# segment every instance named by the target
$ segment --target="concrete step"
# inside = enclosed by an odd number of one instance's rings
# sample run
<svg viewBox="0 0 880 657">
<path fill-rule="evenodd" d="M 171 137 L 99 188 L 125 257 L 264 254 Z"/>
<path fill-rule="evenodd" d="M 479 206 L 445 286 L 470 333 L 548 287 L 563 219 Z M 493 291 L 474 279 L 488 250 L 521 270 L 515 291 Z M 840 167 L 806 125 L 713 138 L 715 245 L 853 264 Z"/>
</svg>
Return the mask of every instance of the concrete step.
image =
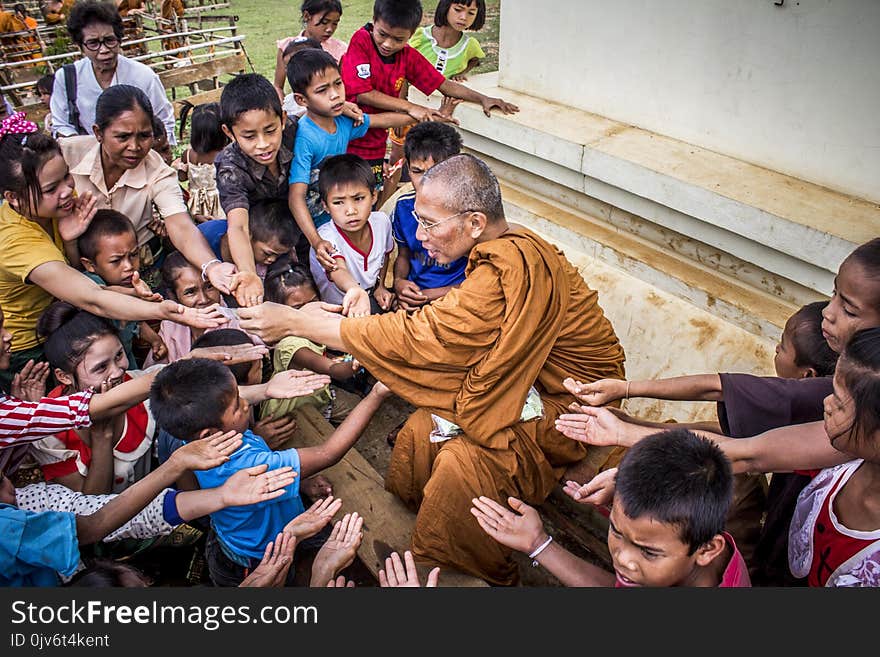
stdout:
<svg viewBox="0 0 880 657">
<path fill-rule="evenodd" d="M 545 195 L 559 197 L 558 188 L 564 188 L 575 206 L 591 205 L 624 230 L 649 233 L 671 234 L 704 246 L 702 261 L 732 271 L 749 267 L 758 273 L 748 283 L 798 304 L 832 292 L 837 267 L 854 247 L 880 234 L 880 205 L 600 116 L 499 87 L 497 72 L 473 77 L 467 84 L 488 95 L 501 97 L 520 106 L 519 114 L 485 116 L 477 105 L 463 104 L 456 111 L 467 148 L 517 169 L 533 180 L 525 186 L 536 192 L 549 183 L 553 191 Z M 411 98 L 418 103 L 419 94 L 413 90 Z"/>
</svg>

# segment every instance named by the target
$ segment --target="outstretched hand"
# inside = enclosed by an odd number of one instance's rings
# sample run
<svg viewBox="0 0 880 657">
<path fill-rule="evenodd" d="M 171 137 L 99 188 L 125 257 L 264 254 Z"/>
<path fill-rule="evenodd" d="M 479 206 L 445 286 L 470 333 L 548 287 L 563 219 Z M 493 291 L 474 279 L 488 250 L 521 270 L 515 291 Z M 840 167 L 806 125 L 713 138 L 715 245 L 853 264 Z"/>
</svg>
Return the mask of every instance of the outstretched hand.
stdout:
<svg viewBox="0 0 880 657">
<path fill-rule="evenodd" d="M 519 112 L 519 107 L 500 98 L 487 97 L 483 97 L 481 103 L 485 116 L 491 116 L 491 109 L 498 109 L 503 114 L 507 115 Z"/>
<path fill-rule="evenodd" d="M 566 494 L 578 503 L 599 506 L 607 505 L 612 502 L 616 486 L 617 467 L 599 473 L 588 482 L 582 485 L 574 481 L 566 481 L 563 489 Z"/>
<path fill-rule="evenodd" d="M 271 399 L 286 399 L 309 395 L 330 384 L 330 376 L 318 374 L 308 370 L 285 370 L 274 375 L 267 385 L 266 396 Z"/>
<path fill-rule="evenodd" d="M 204 329 L 215 328 L 227 324 L 229 320 L 218 309 L 216 304 L 206 308 L 187 307 L 171 300 L 166 300 L 159 302 L 166 319 L 194 328 Z"/>
<path fill-rule="evenodd" d="M 385 569 L 380 569 L 379 574 L 380 587 L 421 587 L 421 584 L 414 558 L 408 549 L 404 554 L 403 562 L 398 553 L 393 551 L 385 561 Z M 429 572 L 425 587 L 438 587 L 440 568 L 436 567 Z"/>
<path fill-rule="evenodd" d="M 132 287 L 137 297 L 147 301 L 156 302 L 162 301 L 163 299 L 162 295 L 152 290 L 141 278 L 139 272 L 135 271 L 132 276 Z"/>
<path fill-rule="evenodd" d="M 48 362 L 41 362 L 35 363 L 32 358 L 25 365 L 20 372 L 16 373 L 11 383 L 10 393 L 12 397 L 26 401 L 35 402 L 39 401 L 45 394 L 47 380 L 50 368 Z"/>
<path fill-rule="evenodd" d="M 532 552 L 546 540 L 547 536 L 537 510 L 516 498 L 508 496 L 508 503 L 514 513 L 488 497 L 482 496 L 472 499 L 473 506 L 470 510 L 483 530 L 501 544 L 527 554 Z"/>
<path fill-rule="evenodd" d="M 295 537 L 282 532 L 277 535 L 275 540 L 267 544 L 261 563 L 240 583 L 239 587 L 279 588 L 285 585 L 288 573 L 293 561 L 293 556 L 297 541 Z"/>
<path fill-rule="evenodd" d="M 263 282 L 256 273 L 248 271 L 239 271 L 233 276 L 229 287 L 230 291 L 235 297 L 238 304 L 243 307 L 250 307 L 255 306 L 263 302 L 264 296 L 264 289 Z"/>
<path fill-rule="evenodd" d="M 363 288 L 357 287 L 353 287 L 346 292 L 342 301 L 342 314 L 348 317 L 361 317 L 370 315 L 371 310 L 369 294 Z"/>
<path fill-rule="evenodd" d="M 363 538 L 363 518 L 356 513 L 348 514 L 335 524 L 330 537 L 321 548 L 314 559 L 312 567 L 311 587 L 322 587 L 335 578 L 338 573 L 352 563 Z"/>
<path fill-rule="evenodd" d="M 562 381 L 564 388 L 584 404 L 591 406 L 602 406 L 626 397 L 627 381 L 615 379 L 603 379 L 590 383 L 584 384 L 569 377 Z"/>
<path fill-rule="evenodd" d="M 259 305 L 247 308 L 240 308 L 236 311 L 239 318 L 241 328 L 247 332 L 255 335 L 268 344 L 274 344 L 290 334 L 291 326 L 294 321 L 298 311 L 286 305 L 269 302 L 265 302 Z"/>
<path fill-rule="evenodd" d="M 190 441 L 173 452 L 168 461 L 174 460 L 181 468 L 188 470 L 208 470 L 223 464 L 229 460 L 229 455 L 236 451 L 242 443 L 242 435 L 234 430 L 226 432 L 217 432 L 203 439 Z"/>
<path fill-rule="evenodd" d="M 285 494 L 284 488 L 293 483 L 297 475 L 293 468 L 288 466 L 275 469 L 267 472 L 268 464 L 263 464 L 237 471 L 226 480 L 220 488 L 224 506 L 244 506 L 272 500 Z"/>
<path fill-rule="evenodd" d="M 331 521 L 333 516 L 339 511 L 343 501 L 331 495 L 323 499 L 316 501 L 312 506 L 289 522 L 284 529 L 284 532 L 296 536 L 298 540 L 303 540 L 316 534 Z"/>
<path fill-rule="evenodd" d="M 555 424 L 556 429 L 565 436 L 576 441 L 598 446 L 616 446 L 621 444 L 623 422 L 613 413 L 608 409 L 600 407 L 579 406 L 579 412 L 570 414 L 563 414 L 558 417 Z"/>
<path fill-rule="evenodd" d="M 219 361 L 225 364 L 230 365 L 261 360 L 264 356 L 268 354 L 268 348 L 263 345 L 240 344 L 226 346 L 204 347 L 193 349 L 183 358 L 202 358 Z"/>
</svg>

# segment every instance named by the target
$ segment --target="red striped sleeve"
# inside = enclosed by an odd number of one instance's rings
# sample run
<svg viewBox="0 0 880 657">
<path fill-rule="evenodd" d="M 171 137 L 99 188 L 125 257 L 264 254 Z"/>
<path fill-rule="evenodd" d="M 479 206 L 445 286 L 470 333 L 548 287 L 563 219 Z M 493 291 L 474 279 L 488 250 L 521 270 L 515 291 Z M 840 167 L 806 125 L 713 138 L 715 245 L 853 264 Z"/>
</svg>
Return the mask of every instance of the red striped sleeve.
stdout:
<svg viewBox="0 0 880 657">
<path fill-rule="evenodd" d="M 5 395 L 0 395 L 0 448 L 24 442 L 34 441 L 65 430 L 89 426 L 92 422 L 89 413 L 89 404 L 94 392 L 86 391 L 67 396 L 53 398 L 45 397 L 37 402 L 24 401 Z"/>
</svg>

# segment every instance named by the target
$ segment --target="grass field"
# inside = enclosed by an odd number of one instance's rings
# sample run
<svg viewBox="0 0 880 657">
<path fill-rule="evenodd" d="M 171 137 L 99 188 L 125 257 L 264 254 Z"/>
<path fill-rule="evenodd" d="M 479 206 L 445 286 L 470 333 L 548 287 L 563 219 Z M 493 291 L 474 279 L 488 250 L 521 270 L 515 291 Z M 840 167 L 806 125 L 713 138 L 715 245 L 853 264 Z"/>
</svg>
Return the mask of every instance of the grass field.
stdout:
<svg viewBox="0 0 880 657">
<path fill-rule="evenodd" d="M 239 17 L 238 33 L 246 36 L 245 47 L 256 71 L 272 79 L 276 59 L 276 39 L 297 34 L 302 30 L 300 15 L 298 10 L 301 3 L 297 0 L 231 0 L 231 9 L 220 10 L 216 13 L 233 13 Z M 487 55 L 486 59 L 476 72 L 485 72 L 497 69 L 499 0 L 487 0 L 487 25 L 476 35 Z M 347 42 L 355 31 L 372 18 L 373 0 L 342 0 L 343 16 L 335 36 Z M 437 0 L 425 0 L 423 4 L 425 16 L 423 22 L 427 24 L 432 22 Z"/>
</svg>

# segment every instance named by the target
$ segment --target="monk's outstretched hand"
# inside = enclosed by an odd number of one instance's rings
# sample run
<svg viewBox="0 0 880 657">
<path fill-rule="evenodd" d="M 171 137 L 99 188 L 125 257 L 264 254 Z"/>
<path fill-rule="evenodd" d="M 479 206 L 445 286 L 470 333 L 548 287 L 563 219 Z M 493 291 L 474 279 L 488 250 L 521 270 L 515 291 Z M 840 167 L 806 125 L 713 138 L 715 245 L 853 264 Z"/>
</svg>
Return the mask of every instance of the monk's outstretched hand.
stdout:
<svg viewBox="0 0 880 657">
<path fill-rule="evenodd" d="M 257 336 L 267 344 L 273 344 L 294 333 L 297 310 L 285 305 L 268 302 L 264 302 L 258 305 L 245 308 L 240 308 L 236 310 L 242 329 Z"/>
</svg>

